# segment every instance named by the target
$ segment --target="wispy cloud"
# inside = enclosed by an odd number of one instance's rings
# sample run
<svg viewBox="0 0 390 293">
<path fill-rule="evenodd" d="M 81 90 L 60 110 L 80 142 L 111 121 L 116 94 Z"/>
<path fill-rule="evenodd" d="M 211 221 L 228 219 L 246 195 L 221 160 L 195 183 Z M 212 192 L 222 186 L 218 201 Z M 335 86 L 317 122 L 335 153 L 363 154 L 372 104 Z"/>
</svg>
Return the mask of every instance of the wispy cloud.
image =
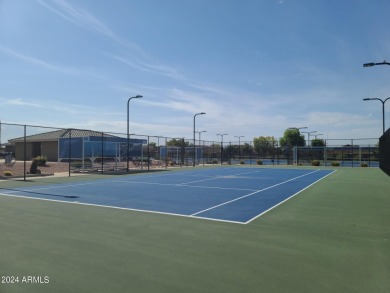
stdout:
<svg viewBox="0 0 390 293">
<path fill-rule="evenodd" d="M 308 124 L 317 126 L 326 127 L 336 128 L 340 127 L 347 128 L 351 126 L 361 125 L 365 125 L 368 123 L 374 123 L 369 119 L 369 116 L 365 115 L 351 114 L 340 112 L 310 112 L 305 117 Z"/>
<path fill-rule="evenodd" d="M 127 50 L 126 56 L 120 56 L 108 53 L 103 53 L 108 57 L 141 71 L 157 74 L 172 78 L 176 80 L 181 80 L 185 79 L 184 76 L 179 73 L 172 67 L 157 61 L 143 50 L 139 45 L 120 36 L 110 29 L 106 24 L 84 9 L 71 5 L 66 0 L 38 0 L 39 3 L 53 12 L 59 15 L 66 20 L 76 25 L 92 32 L 96 34 L 101 35 L 116 43 Z"/>
<path fill-rule="evenodd" d="M 32 64 L 40 66 L 46 69 L 60 72 L 68 74 L 73 74 L 77 72 L 73 70 L 68 68 L 53 65 L 42 60 L 26 55 L 20 53 L 7 47 L 5 47 L 0 44 L 0 51 L 6 54 L 15 58 L 20 59 L 29 63 Z"/>
<path fill-rule="evenodd" d="M 164 65 L 156 63 L 148 63 L 136 58 L 128 58 L 108 53 L 104 53 L 104 55 L 130 67 L 144 72 L 150 73 L 157 74 L 177 80 L 183 81 L 187 79 L 174 68 Z"/>
<path fill-rule="evenodd" d="M 5 105 L 3 106 L 10 105 L 17 106 L 21 106 L 25 107 L 26 106 L 36 108 L 44 108 L 43 104 L 42 104 L 38 102 L 26 101 L 20 98 L 12 99 L 8 99 L 0 98 L 0 105 Z"/>
<path fill-rule="evenodd" d="M 48 70 L 57 72 L 63 74 L 71 75 L 84 78 L 89 77 L 102 79 L 106 79 L 106 77 L 94 71 L 77 68 L 67 67 L 69 66 L 56 65 L 48 62 L 19 52 L 10 48 L 0 45 L 0 51 L 10 56 L 15 58 L 26 62 L 30 64 L 35 65 Z"/>
<path fill-rule="evenodd" d="M 142 50 L 135 44 L 123 39 L 113 32 L 110 28 L 100 21 L 89 12 L 80 8 L 70 5 L 67 1 L 61 0 L 38 0 L 38 2 L 55 13 L 67 20 L 83 28 L 98 34 L 101 34 L 122 45 L 136 50 L 140 53 L 143 54 Z"/>
<path fill-rule="evenodd" d="M 71 103 L 66 103 L 60 102 L 53 100 L 46 100 L 40 99 L 38 100 L 32 99 L 12 98 L 0 97 L 0 106 L 11 107 L 18 107 L 23 108 L 30 107 L 37 108 L 48 111 L 51 113 L 55 112 L 75 115 L 82 114 L 84 115 L 92 111 L 96 112 L 100 109 L 93 109 L 93 107 L 79 104 Z M 114 113 L 106 113 L 105 108 L 101 115 L 104 113 L 112 115 Z"/>
<path fill-rule="evenodd" d="M 177 98 L 177 100 L 172 100 L 167 103 L 162 103 L 160 106 L 174 108 L 172 109 L 183 107 L 180 109 L 188 112 L 195 111 L 196 106 L 201 106 L 200 101 L 204 101 L 223 96 L 226 101 L 233 101 L 239 97 L 245 96 L 248 102 L 253 93 L 241 91 L 234 98 L 234 92 L 239 91 L 236 89 L 227 89 L 218 85 L 204 83 L 203 81 L 197 81 L 187 77 L 171 66 L 164 64 L 156 60 L 141 49 L 138 45 L 127 40 L 118 35 L 103 22 L 87 11 L 68 2 L 64 0 L 37 0 L 41 4 L 68 21 L 85 29 L 101 35 L 109 39 L 123 47 L 129 49 L 125 55 L 103 52 L 105 56 L 132 68 L 141 71 L 151 74 L 155 74 L 169 78 L 176 82 L 181 82 L 173 89 L 167 89 L 167 94 Z M 220 109 L 215 104 L 209 101 L 205 106 L 211 106 L 215 109 Z M 190 90 L 178 89 L 178 87 L 187 88 Z"/>
</svg>

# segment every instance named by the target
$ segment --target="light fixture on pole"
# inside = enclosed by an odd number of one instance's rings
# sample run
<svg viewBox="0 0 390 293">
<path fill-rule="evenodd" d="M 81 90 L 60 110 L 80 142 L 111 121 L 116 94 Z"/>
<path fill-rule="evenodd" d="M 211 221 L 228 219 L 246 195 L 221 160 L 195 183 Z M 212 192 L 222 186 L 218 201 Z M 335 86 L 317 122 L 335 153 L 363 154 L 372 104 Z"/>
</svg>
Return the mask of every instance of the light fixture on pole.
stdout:
<svg viewBox="0 0 390 293">
<path fill-rule="evenodd" d="M 196 116 L 201 115 L 207 114 L 205 112 L 201 112 L 196 114 L 195 113 L 193 120 L 193 167 L 195 167 L 195 157 L 196 147 L 195 142 L 196 144 L 195 137 L 195 120 Z"/>
<path fill-rule="evenodd" d="M 316 133 L 318 131 L 311 131 L 309 132 L 301 132 L 303 133 L 307 133 L 308 135 L 308 146 L 310 143 L 310 136 L 312 133 Z"/>
<path fill-rule="evenodd" d="M 309 127 L 290 127 L 287 129 L 292 130 L 297 130 L 300 137 L 300 129 L 306 129 Z M 297 147 L 298 147 L 298 143 L 293 144 Z M 292 144 L 294 143 L 290 141 L 291 145 Z"/>
<path fill-rule="evenodd" d="M 385 105 L 386 101 L 390 99 L 390 97 L 389 97 L 384 100 L 377 98 L 364 98 L 363 101 L 376 100 L 380 101 L 382 104 L 382 119 L 383 129 L 383 133 L 385 133 Z"/>
<path fill-rule="evenodd" d="M 135 95 L 137 96 L 131 97 L 129 98 L 127 102 L 127 156 L 127 172 L 129 172 L 129 135 L 130 137 L 129 130 L 129 108 L 130 100 L 133 99 L 137 98 L 141 98 L 144 96 L 140 95 Z"/>
<path fill-rule="evenodd" d="M 309 127 L 298 127 L 300 128 L 296 127 L 290 127 L 287 129 L 292 130 L 298 130 L 299 131 L 301 129 L 306 129 Z"/>
<path fill-rule="evenodd" d="M 370 67 L 378 65 L 390 65 L 390 64 L 388 61 L 387 63 L 385 59 L 383 62 L 375 63 L 374 62 L 368 63 L 363 64 L 363 67 Z"/>
<path fill-rule="evenodd" d="M 198 139 L 200 145 L 201 137 L 201 133 L 208 132 L 206 131 L 196 131 L 194 132 L 198 133 Z"/>
</svg>

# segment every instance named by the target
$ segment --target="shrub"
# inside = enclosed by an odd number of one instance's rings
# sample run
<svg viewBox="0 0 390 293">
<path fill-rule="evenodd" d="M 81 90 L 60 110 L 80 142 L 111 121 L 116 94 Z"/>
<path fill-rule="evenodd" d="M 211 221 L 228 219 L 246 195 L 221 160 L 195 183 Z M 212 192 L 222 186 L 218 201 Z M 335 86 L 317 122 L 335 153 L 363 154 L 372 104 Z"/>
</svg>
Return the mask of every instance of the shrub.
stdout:
<svg viewBox="0 0 390 293">
<path fill-rule="evenodd" d="M 45 166 L 47 161 L 47 158 L 44 156 L 39 156 L 34 159 L 35 161 L 36 159 L 38 166 Z"/>
<path fill-rule="evenodd" d="M 331 166 L 337 167 L 340 166 L 340 162 L 336 161 L 332 161 L 334 162 L 331 162 Z"/>
<path fill-rule="evenodd" d="M 366 163 L 361 163 L 361 167 L 368 167 L 368 164 Z"/>
<path fill-rule="evenodd" d="M 6 176 L 12 176 L 12 172 L 7 170 L 6 170 L 2 173 Z"/>
<path fill-rule="evenodd" d="M 320 161 L 318 160 L 312 160 L 311 163 L 312 166 L 320 166 Z"/>
<path fill-rule="evenodd" d="M 258 159 L 260 160 L 258 160 L 255 162 L 259 165 L 262 165 L 263 164 L 262 160 Z"/>
<path fill-rule="evenodd" d="M 244 160 L 240 160 L 240 164 L 245 164 L 245 161 Z"/>
</svg>

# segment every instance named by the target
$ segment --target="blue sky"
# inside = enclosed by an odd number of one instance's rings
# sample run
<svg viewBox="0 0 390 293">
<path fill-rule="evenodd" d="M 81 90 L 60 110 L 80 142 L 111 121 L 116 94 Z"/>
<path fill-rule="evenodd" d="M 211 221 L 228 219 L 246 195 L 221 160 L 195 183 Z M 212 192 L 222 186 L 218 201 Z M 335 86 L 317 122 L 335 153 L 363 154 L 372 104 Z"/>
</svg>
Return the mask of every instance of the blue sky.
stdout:
<svg viewBox="0 0 390 293">
<path fill-rule="evenodd" d="M 242 140 L 252 141 L 253 137 L 268 136 L 281 137 L 286 128 L 307 126 L 309 130 L 323 134 L 322 138 L 350 138 L 379 137 L 382 132 L 382 120 L 381 103 L 377 101 L 363 102 L 365 97 L 386 98 L 390 96 L 390 66 L 361 67 L 365 62 L 381 62 L 390 56 L 390 2 L 386 0 L 323 0 L 245 0 L 241 1 L 221 0 L 148 0 L 142 1 L 120 0 L 0 0 L 0 118 L 2 122 L 88 129 L 126 133 L 127 99 L 138 94 L 143 95 L 142 99 L 132 100 L 130 106 L 130 133 L 192 138 L 194 114 L 203 112 L 208 114 L 196 117 L 197 130 L 208 131 L 202 134 L 203 139 L 218 140 L 217 133 L 228 133 L 223 140 L 238 140 L 233 136 L 245 136 Z M 390 126 L 390 101 L 386 108 L 387 117 L 386 129 Z"/>
</svg>

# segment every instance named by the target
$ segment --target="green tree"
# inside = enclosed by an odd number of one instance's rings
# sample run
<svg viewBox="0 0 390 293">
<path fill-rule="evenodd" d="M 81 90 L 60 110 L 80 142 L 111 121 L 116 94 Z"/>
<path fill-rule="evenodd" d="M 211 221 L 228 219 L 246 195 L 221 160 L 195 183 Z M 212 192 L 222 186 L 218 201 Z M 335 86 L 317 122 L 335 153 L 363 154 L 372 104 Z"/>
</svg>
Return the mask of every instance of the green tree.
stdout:
<svg viewBox="0 0 390 293">
<path fill-rule="evenodd" d="M 262 154 L 262 155 L 271 154 L 273 153 L 275 149 L 277 144 L 277 139 L 276 141 L 274 137 L 267 137 L 261 136 L 253 139 L 254 147 L 254 148 L 259 155 Z"/>
<path fill-rule="evenodd" d="M 182 147 L 182 141 L 184 140 L 180 139 L 176 139 L 174 138 L 167 142 L 168 147 L 169 146 Z M 189 143 L 184 141 L 185 146 L 189 146 Z"/>
<path fill-rule="evenodd" d="M 149 153 L 150 157 L 155 158 L 157 153 L 158 153 L 158 148 L 156 142 L 150 142 L 148 147 L 147 145 L 145 148 L 144 153 L 147 153 L 149 150 Z"/>
<path fill-rule="evenodd" d="M 311 140 L 311 146 L 325 146 L 325 141 L 322 139 L 315 139 Z"/>
<path fill-rule="evenodd" d="M 225 146 L 223 150 L 223 153 L 224 157 L 231 158 L 231 156 L 234 154 L 235 146 L 230 144 L 226 146 Z"/>
<path fill-rule="evenodd" d="M 241 145 L 241 155 L 244 156 L 249 156 L 252 152 L 253 154 L 253 148 L 249 143 L 245 143 Z"/>
<path fill-rule="evenodd" d="M 304 135 L 301 135 L 298 129 L 286 129 L 282 138 L 280 138 L 280 144 L 282 147 L 287 146 L 292 146 L 290 147 L 299 146 L 305 146 L 306 144 L 305 140 Z"/>
</svg>

